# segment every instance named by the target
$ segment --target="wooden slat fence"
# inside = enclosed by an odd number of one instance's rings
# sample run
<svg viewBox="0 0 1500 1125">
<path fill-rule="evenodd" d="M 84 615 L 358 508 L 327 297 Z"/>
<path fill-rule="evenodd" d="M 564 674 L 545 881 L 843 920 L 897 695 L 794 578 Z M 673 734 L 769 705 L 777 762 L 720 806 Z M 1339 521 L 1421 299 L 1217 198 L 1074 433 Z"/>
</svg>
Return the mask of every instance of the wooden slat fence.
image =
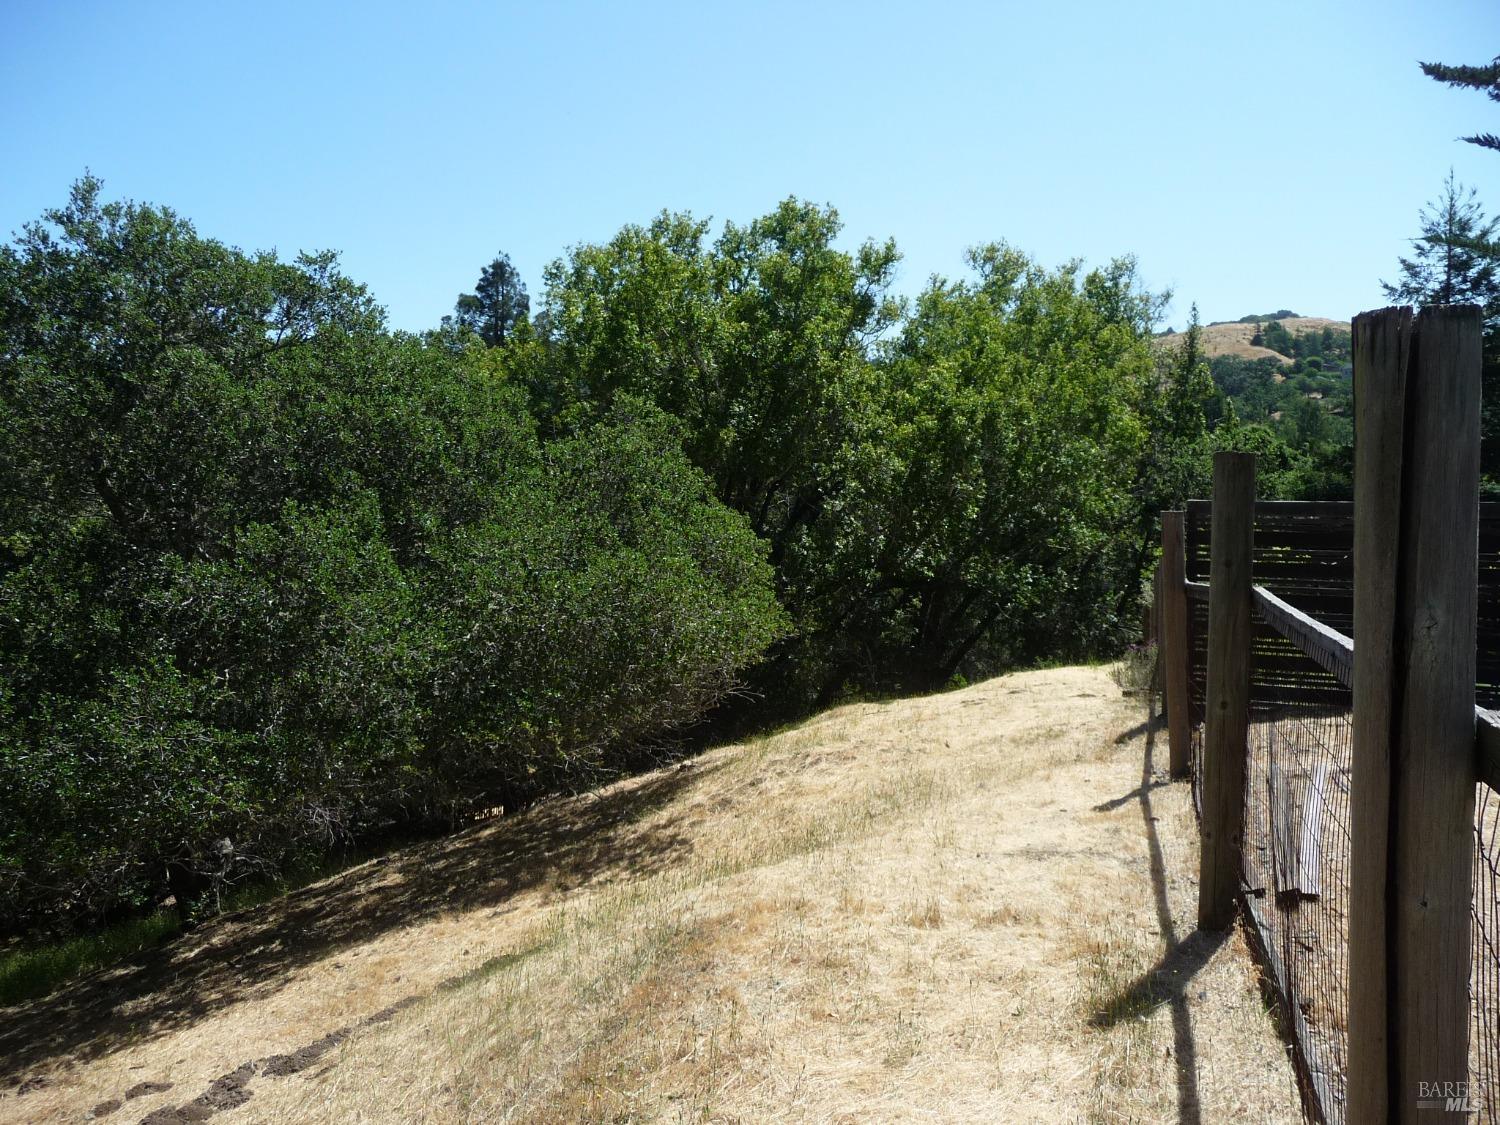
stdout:
<svg viewBox="0 0 1500 1125">
<path fill-rule="evenodd" d="M 1255 502 L 1253 456 L 1216 453 L 1213 502 L 1194 501 L 1164 518 L 1159 634 L 1164 635 L 1173 761 L 1190 758 L 1201 825 L 1199 925 L 1220 928 L 1239 911 L 1281 997 L 1310 1118 L 1340 1123 L 1500 1121 L 1500 505 L 1478 503 L 1481 310 L 1471 305 L 1367 313 L 1355 319 L 1355 493 L 1359 504 Z"/>
<path fill-rule="evenodd" d="M 1257 501 L 1255 508 L 1255 543 L 1253 563 L 1256 584 L 1331 629 L 1353 638 L 1353 503 L 1344 501 Z M 1477 699 L 1486 708 L 1500 710 L 1500 502 L 1479 504 Z M 1185 567 L 1192 620 L 1192 666 L 1190 674 L 1195 721 L 1201 723 L 1206 660 L 1208 555 L 1211 500 L 1188 500 L 1184 520 Z M 1266 692 L 1282 691 L 1289 700 L 1316 701 L 1333 691 L 1329 681 L 1309 682 L 1298 665 L 1293 647 L 1269 625 L 1256 628 L 1252 666 L 1256 689 Z"/>
<path fill-rule="evenodd" d="M 1242 907 L 1268 975 L 1285 1002 L 1310 1119 L 1334 1122 L 1349 1121 L 1346 1111 L 1348 928 L 1351 839 L 1349 817 L 1354 639 L 1261 584 L 1257 571 L 1254 598 L 1251 717 L 1248 735 Z M 1471 1068 L 1481 1120 L 1500 1120 L 1500 712 L 1475 706 L 1474 772 L 1479 791 L 1475 846 L 1474 943 Z M 1201 684 L 1209 583 L 1190 578 L 1183 590 L 1198 622 L 1192 677 Z M 1256 505 L 1256 525 L 1278 526 L 1276 501 Z M 1201 702 L 1195 713 L 1195 752 L 1201 756 Z M 1205 522 L 1209 504 L 1193 502 L 1194 515 Z M 1208 535 L 1199 531 L 1198 548 L 1207 558 Z M 1500 505 L 1485 505 L 1487 517 L 1500 519 Z M 1328 505 L 1339 515 L 1347 514 L 1347 505 Z M 1274 665 L 1257 663 L 1274 652 Z"/>
</svg>

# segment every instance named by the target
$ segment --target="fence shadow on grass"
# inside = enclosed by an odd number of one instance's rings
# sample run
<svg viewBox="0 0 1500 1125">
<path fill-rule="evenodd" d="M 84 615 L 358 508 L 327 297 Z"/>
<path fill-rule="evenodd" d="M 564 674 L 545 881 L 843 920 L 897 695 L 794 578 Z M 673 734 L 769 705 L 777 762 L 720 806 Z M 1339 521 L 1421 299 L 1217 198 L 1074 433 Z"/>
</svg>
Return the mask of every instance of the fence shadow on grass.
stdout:
<svg viewBox="0 0 1500 1125">
<path fill-rule="evenodd" d="M 1228 932 L 1196 930 L 1179 941 L 1168 896 L 1165 863 L 1151 800 L 1152 791 L 1170 783 L 1155 778 L 1154 759 L 1158 722 L 1148 703 L 1141 783 L 1138 789 L 1096 807 L 1097 812 L 1118 808 L 1133 799 L 1139 801 L 1150 854 L 1150 868 L 1156 914 L 1165 949 L 1159 962 L 1114 996 L 1109 997 L 1090 1017 L 1089 1024 L 1102 1030 L 1165 1004 L 1171 1010 L 1177 1083 L 1178 1119 L 1181 1125 L 1202 1125 L 1197 1076 L 1197 1057 L 1187 993 L 1190 982 L 1227 940 Z"/>
<path fill-rule="evenodd" d="M 512 897 L 550 881 L 559 891 L 596 881 L 628 881 L 654 875 L 692 852 L 691 838 L 677 825 L 644 826 L 639 822 L 723 765 L 692 761 L 645 780 L 603 793 L 550 801 L 515 816 L 486 822 L 451 836 L 394 852 L 252 910 L 215 919 L 189 934 L 124 964 L 87 976 L 46 997 L 0 1009 L 0 1079 L 18 1076 L 40 1063 L 63 1056 L 90 1059 L 187 1027 L 242 999 L 263 999 L 280 991 L 301 968 L 347 948 L 447 912 L 504 907 Z"/>
</svg>

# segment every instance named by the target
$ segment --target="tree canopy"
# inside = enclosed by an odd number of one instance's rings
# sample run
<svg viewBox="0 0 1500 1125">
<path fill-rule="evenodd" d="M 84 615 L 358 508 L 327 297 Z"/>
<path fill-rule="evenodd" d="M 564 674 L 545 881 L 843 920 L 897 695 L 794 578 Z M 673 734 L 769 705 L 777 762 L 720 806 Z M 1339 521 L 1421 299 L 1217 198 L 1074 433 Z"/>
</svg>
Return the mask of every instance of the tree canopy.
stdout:
<svg viewBox="0 0 1500 1125">
<path fill-rule="evenodd" d="M 516 804 L 561 787 L 593 783 L 626 767 L 651 740 L 700 717 L 785 630 L 761 543 L 681 453 L 679 425 L 652 405 L 624 395 L 554 441 L 541 438 L 520 390 L 496 378 L 471 352 L 385 330 L 378 306 L 323 253 L 288 262 L 219 245 L 164 207 L 101 202 L 98 181 L 85 180 L 0 256 L 0 653 L 0 913 L 12 926 L 105 914 L 278 870 L 297 857 L 397 822 L 459 820 L 475 807 Z"/>
<path fill-rule="evenodd" d="M 1489 323 L 1500 315 L 1500 252 L 1495 245 L 1500 219 L 1486 217 L 1475 190 L 1458 183 L 1451 169 L 1439 197 L 1424 207 L 1420 215 L 1421 234 L 1412 240 L 1413 254 L 1399 260 L 1400 273 L 1397 282 L 1381 284 L 1388 298 L 1419 305 L 1437 303 L 1473 303 L 1481 306 Z"/>
<path fill-rule="evenodd" d="M 831 699 L 846 691 L 929 687 L 959 676 L 1048 656 L 1108 651 L 1123 636 L 1148 548 L 1146 505 L 1187 487 L 1193 473 L 1151 448 L 1151 426 L 1200 428 L 1207 381 L 1200 369 L 1184 384 L 1159 372 L 1149 342 L 1161 301 L 1141 288 L 1129 259 L 1086 273 L 1077 262 L 1052 272 L 1001 243 L 971 253 L 972 281 L 937 281 L 905 312 L 888 294 L 898 252 L 889 241 L 839 250 L 837 212 L 792 199 L 747 226 L 730 222 L 711 241 L 708 224 L 683 214 L 663 214 L 646 227 L 628 227 L 607 244 L 579 246 L 547 271 L 544 328 L 533 351 L 511 369 L 533 392 L 534 409 L 560 426 L 625 392 L 645 397 L 684 423 L 684 450 L 768 544 L 779 593 L 797 627 L 759 681 L 775 699 Z"/>
<path fill-rule="evenodd" d="M 1176 350 L 1152 342 L 1165 298 L 1142 285 L 1132 258 L 1048 267 L 1002 241 L 974 247 L 959 278 L 934 277 L 909 304 L 891 296 L 899 255 L 892 241 L 845 242 L 836 210 L 790 197 L 759 217 L 720 225 L 669 211 L 600 243 L 577 245 L 547 268 L 536 320 L 503 254 L 443 328 L 419 337 L 390 331 L 373 299 L 324 252 L 288 261 L 222 246 L 164 207 L 106 202 L 88 180 L 0 252 L 0 468 L 11 483 L 0 502 L 0 902 L 18 925 L 95 918 L 281 870 L 298 857 L 401 824 L 458 822 L 476 809 L 517 804 L 631 769 L 671 738 L 779 718 L 852 695 L 929 689 L 1037 661 L 1109 656 L 1134 635 L 1159 512 L 1205 490 L 1211 451 L 1233 440 L 1281 452 L 1288 480 L 1310 481 L 1311 449 L 1337 444 L 1336 426 L 1314 408 L 1281 427 L 1241 421 L 1211 379 L 1195 319 Z M 1334 350 L 1323 337 L 1292 344 L 1311 379 Z"/>
<path fill-rule="evenodd" d="M 475 332 L 487 346 L 503 346 L 528 316 L 530 304 L 525 285 L 506 254 L 500 253 L 482 270 L 474 293 L 461 294 L 457 299 L 451 324 Z"/>
</svg>

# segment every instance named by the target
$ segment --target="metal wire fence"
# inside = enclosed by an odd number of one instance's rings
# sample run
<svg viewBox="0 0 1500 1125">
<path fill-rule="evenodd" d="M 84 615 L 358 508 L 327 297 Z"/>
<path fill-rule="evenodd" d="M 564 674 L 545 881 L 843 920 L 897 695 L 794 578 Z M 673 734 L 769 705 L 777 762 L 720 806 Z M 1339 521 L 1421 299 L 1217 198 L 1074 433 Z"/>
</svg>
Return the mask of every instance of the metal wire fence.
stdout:
<svg viewBox="0 0 1500 1125">
<path fill-rule="evenodd" d="M 1307 644 L 1304 632 L 1260 598 L 1256 606 L 1252 658 L 1251 712 L 1247 750 L 1244 835 L 1241 845 L 1244 905 L 1269 979 L 1280 996 L 1310 1120 L 1345 1123 L 1348 989 L 1348 924 L 1352 846 L 1350 819 L 1353 718 L 1351 661 L 1331 661 L 1323 647 Z M 1500 794 L 1482 781 L 1476 787 L 1472 917 L 1470 1097 L 1479 1121 L 1500 1122 Z M 1194 798 L 1201 811 L 1203 647 L 1194 645 L 1192 679 L 1194 699 L 1191 751 Z M 1194 631 L 1206 625 L 1206 614 L 1194 614 Z M 1482 687 L 1482 702 L 1494 702 Z"/>
<path fill-rule="evenodd" d="M 1276 598 L 1258 590 L 1251 656 L 1252 685 L 1242 858 L 1243 899 L 1294 1039 L 1309 1116 L 1343 1122 L 1345 1101 L 1349 883 L 1352 845 L 1349 824 L 1352 749 L 1353 505 L 1346 502 L 1261 502 L 1254 509 L 1253 574 Z M 1473 865 L 1470 1068 L 1469 1098 L 1481 1121 L 1500 1121 L 1500 715 L 1479 712 L 1481 779 L 1476 788 Z M 1188 666 L 1189 746 L 1195 807 L 1201 817 L 1212 506 L 1207 500 L 1187 502 L 1181 535 L 1187 599 L 1186 634 L 1180 638 Z M 1500 504 L 1484 503 L 1479 509 L 1476 701 L 1481 708 L 1500 708 Z"/>
<path fill-rule="evenodd" d="M 1481 1121 L 1500 1121 L 1500 794 L 1481 781 L 1476 792 L 1476 844 L 1474 864 L 1474 892 L 1471 906 L 1473 961 L 1470 982 L 1472 1024 L 1470 1051 L 1471 1095 L 1477 1103 Z"/>
<path fill-rule="evenodd" d="M 1195 813 L 1201 825 L 1203 803 L 1202 798 L 1205 699 L 1206 689 L 1206 641 L 1208 633 L 1208 605 L 1206 599 L 1194 599 L 1189 601 L 1188 614 L 1190 668 L 1189 672 L 1191 785 Z"/>
<path fill-rule="evenodd" d="M 1351 844 L 1349 795 L 1352 758 L 1352 691 L 1287 639 L 1257 628 L 1256 650 L 1276 650 L 1276 676 L 1253 672 L 1245 796 L 1245 834 L 1242 846 L 1244 904 L 1254 924 L 1268 972 L 1282 996 L 1285 1017 L 1294 1035 L 1299 1075 L 1312 1116 L 1335 1122 L 1344 1121 L 1347 1032 L 1346 1028 Z"/>
</svg>

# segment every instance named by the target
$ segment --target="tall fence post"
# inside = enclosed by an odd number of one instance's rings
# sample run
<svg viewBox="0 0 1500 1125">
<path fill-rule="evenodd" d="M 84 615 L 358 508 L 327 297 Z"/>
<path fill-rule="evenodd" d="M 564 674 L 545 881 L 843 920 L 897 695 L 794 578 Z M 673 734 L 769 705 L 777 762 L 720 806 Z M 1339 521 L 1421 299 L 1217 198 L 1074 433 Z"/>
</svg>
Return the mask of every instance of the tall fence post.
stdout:
<svg viewBox="0 0 1500 1125">
<path fill-rule="evenodd" d="M 1403 446 L 1411 309 L 1393 308 L 1357 316 L 1353 324 L 1355 442 L 1354 613 L 1358 636 L 1354 651 L 1353 734 L 1350 805 L 1351 857 L 1347 1105 L 1349 1120 L 1376 1123 L 1390 1120 L 1386 905 L 1389 835 L 1397 554 L 1399 540 Z"/>
<path fill-rule="evenodd" d="M 1153 645 L 1153 662 L 1151 678 L 1151 690 L 1153 707 L 1164 700 L 1165 691 L 1163 671 L 1164 667 L 1162 566 L 1160 562 L 1152 571 L 1152 590 L 1151 629 L 1149 639 Z M 1164 705 L 1155 715 L 1164 714 Z"/>
<path fill-rule="evenodd" d="M 1351 1122 L 1427 1122 L 1467 1120 L 1463 1110 L 1445 1108 L 1468 1079 L 1469 986 L 1474 812 L 1474 724 L 1481 322 L 1477 307 L 1445 306 L 1421 310 L 1389 309 L 1362 315 L 1354 323 L 1356 432 L 1354 745 L 1352 766 L 1348 1117 Z"/>
<path fill-rule="evenodd" d="M 1190 774 L 1191 705 L 1189 677 L 1191 659 L 1188 608 L 1185 581 L 1184 534 L 1184 512 L 1166 510 L 1162 515 L 1162 556 L 1159 572 L 1159 600 L 1162 610 L 1158 641 L 1164 669 L 1169 742 L 1169 769 L 1171 778 L 1181 778 Z"/>
<path fill-rule="evenodd" d="M 1255 456 L 1248 453 L 1224 452 L 1214 454 L 1204 752 L 1198 924 L 1203 929 L 1224 929 L 1232 922 L 1240 878 L 1250 691 L 1251 567 L 1254 532 Z"/>
</svg>

